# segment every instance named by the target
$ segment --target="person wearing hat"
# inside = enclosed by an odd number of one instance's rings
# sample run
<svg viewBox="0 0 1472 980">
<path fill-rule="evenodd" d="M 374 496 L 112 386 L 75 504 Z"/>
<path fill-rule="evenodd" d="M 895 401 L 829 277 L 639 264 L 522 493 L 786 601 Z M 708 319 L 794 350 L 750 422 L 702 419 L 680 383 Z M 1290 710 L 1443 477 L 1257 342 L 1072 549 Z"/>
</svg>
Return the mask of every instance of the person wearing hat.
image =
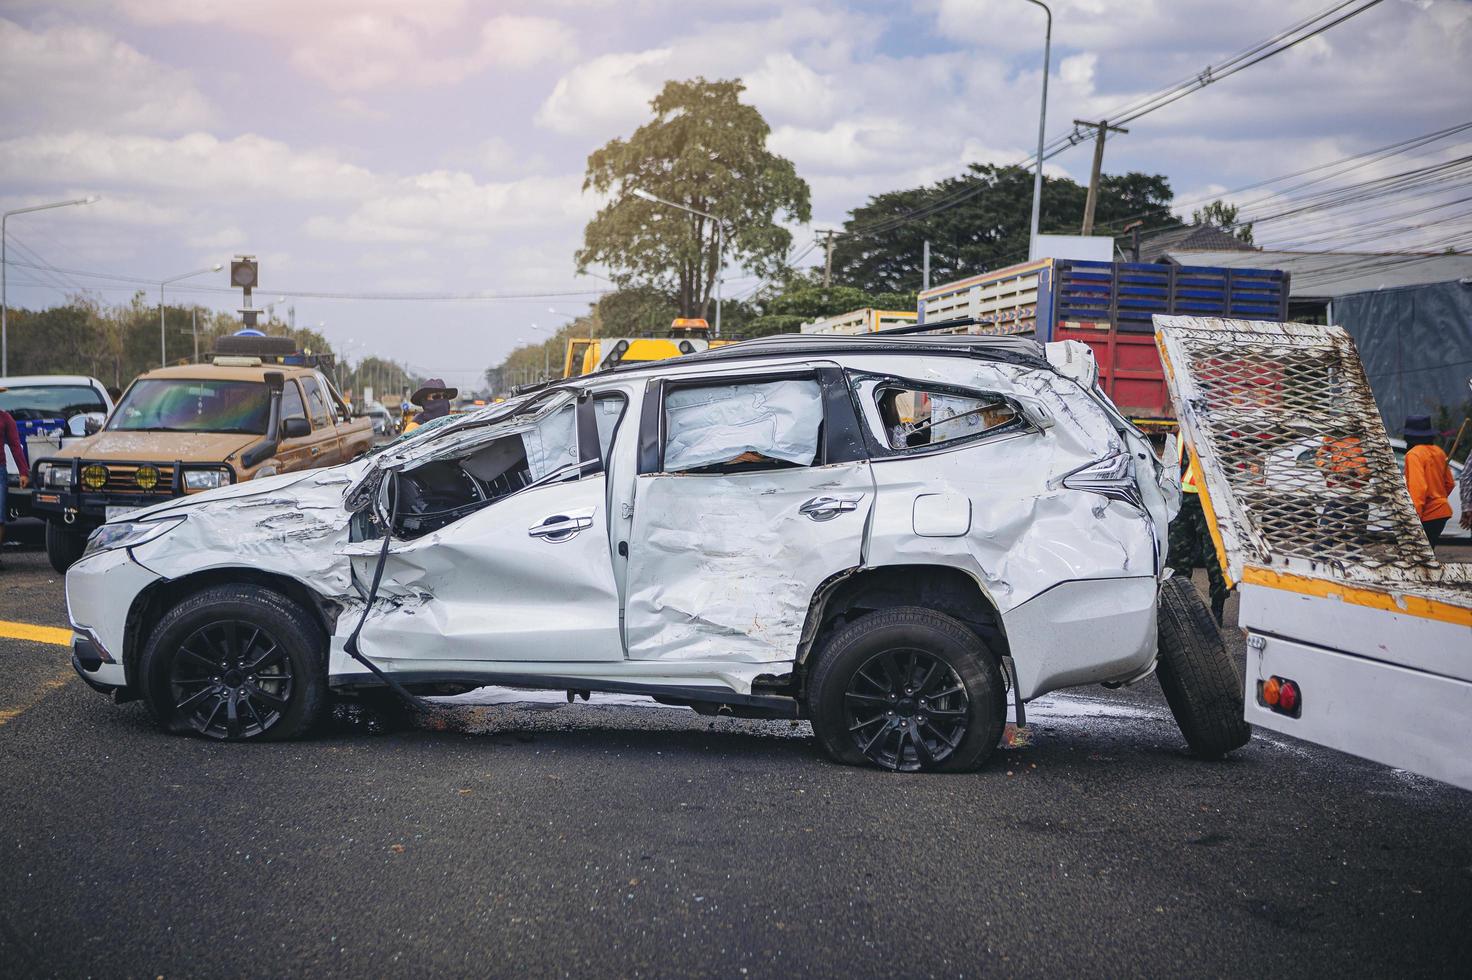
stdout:
<svg viewBox="0 0 1472 980">
<path fill-rule="evenodd" d="M 1432 428 L 1429 416 L 1411 416 L 1406 418 L 1403 429 L 1403 436 L 1408 448 L 1404 461 L 1407 486 L 1418 516 L 1433 548 L 1437 543 L 1452 512 L 1448 497 L 1456 487 L 1446 453 L 1435 444 L 1436 431 Z"/>
<path fill-rule="evenodd" d="M 432 378 L 427 380 L 411 395 L 410 400 L 413 404 L 421 406 L 422 410 L 404 425 L 404 434 L 409 433 L 426 422 L 446 416 L 449 412 L 451 402 L 458 394 L 458 389 L 447 387 L 442 378 Z"/>
</svg>

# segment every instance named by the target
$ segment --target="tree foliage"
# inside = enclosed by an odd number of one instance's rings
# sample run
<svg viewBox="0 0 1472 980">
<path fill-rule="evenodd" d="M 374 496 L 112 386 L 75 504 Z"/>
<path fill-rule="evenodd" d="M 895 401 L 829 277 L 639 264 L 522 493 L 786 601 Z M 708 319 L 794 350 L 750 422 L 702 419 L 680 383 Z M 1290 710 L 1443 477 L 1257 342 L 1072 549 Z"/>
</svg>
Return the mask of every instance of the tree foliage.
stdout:
<svg viewBox="0 0 1472 980">
<path fill-rule="evenodd" d="M 616 138 L 590 155 L 583 187 L 611 198 L 585 228 L 583 247 L 575 254 L 579 269 L 604 264 L 620 288 L 647 287 L 672 296 L 680 315 L 709 317 L 715 279 L 722 262 L 716 242 L 723 237 L 723 249 L 737 266 L 760 275 L 776 273 L 791 245 L 791 235 L 777 220 L 805 222 L 810 219 L 809 189 L 790 162 L 766 149 L 769 126 L 755 108 L 739 101 L 744 86 L 739 80 L 670 81 L 651 102 L 654 117 L 627 139 Z M 635 188 L 715 217 L 716 221 L 632 196 Z"/>
<path fill-rule="evenodd" d="M 741 336 L 748 338 L 798 331 L 802 323 L 866 308 L 889 310 L 915 310 L 917 302 L 916 293 L 872 293 L 850 285 L 823 285 L 821 272 L 814 270 L 789 276 L 781 287 L 757 300 L 757 313 L 740 329 Z"/>
<path fill-rule="evenodd" d="M 147 294 L 139 290 L 128 303 L 105 305 L 90 295 L 72 295 L 65 304 L 41 310 L 8 309 L 9 370 L 13 374 L 78 374 L 97 378 L 109 387 L 126 388 L 138 374 L 161 366 L 159 306 L 149 303 Z M 193 363 L 196 331 L 201 358 L 213 350 L 217 337 L 238 331 L 243 325 L 235 315 L 202 307 L 166 305 L 163 330 L 169 364 Z M 366 371 L 344 365 L 332 373 L 334 381 L 346 390 L 355 390 L 360 380 L 399 378 L 412 385 L 417 379 L 400 364 L 368 358 Z M 316 353 L 332 353 L 328 339 L 312 328 L 294 327 L 266 315 L 257 326 L 269 335 L 294 337 L 299 350 Z"/>
<path fill-rule="evenodd" d="M 872 292 L 915 292 L 922 286 L 923 242 L 931 242 L 931 283 L 937 284 L 1024 261 L 1028 255 L 1033 179 L 1029 169 L 973 164 L 966 174 L 931 185 L 879 194 L 852 212 L 834 249 L 834 280 Z M 1152 229 L 1181 225 L 1169 212 L 1173 194 L 1165 176 L 1133 172 L 1120 175 L 1102 175 L 1096 211 L 1096 234 L 1118 234 L 1128 221 L 1142 220 Z M 1078 234 L 1088 189 L 1067 178 L 1044 177 L 1039 229 L 1044 233 Z M 904 222 L 898 220 L 959 198 L 955 206 Z"/>
<path fill-rule="evenodd" d="M 1191 224 L 1197 226 L 1212 225 L 1227 231 L 1246 244 L 1253 244 L 1253 223 L 1238 224 L 1239 207 L 1217 199 L 1200 209 L 1193 211 Z"/>
</svg>

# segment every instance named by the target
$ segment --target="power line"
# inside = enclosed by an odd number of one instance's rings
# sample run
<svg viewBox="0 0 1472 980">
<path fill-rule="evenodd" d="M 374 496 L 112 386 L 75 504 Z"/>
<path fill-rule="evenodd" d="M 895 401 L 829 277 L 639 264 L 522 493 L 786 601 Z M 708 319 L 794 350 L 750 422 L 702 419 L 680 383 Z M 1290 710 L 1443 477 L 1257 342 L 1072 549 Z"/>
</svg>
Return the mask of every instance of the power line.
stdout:
<svg viewBox="0 0 1472 980">
<path fill-rule="evenodd" d="M 535 300 L 603 295 L 611 290 L 585 290 L 524 293 L 465 293 L 461 294 L 441 293 L 337 292 L 281 288 L 268 291 L 285 297 L 315 299 L 381 301 L 453 302 Z M 62 268 L 39 262 L 32 262 L 10 259 L 6 263 L 11 266 L 144 286 L 156 286 L 159 280 L 85 270 Z M 181 284 L 170 288 L 174 292 L 233 294 L 237 291 L 227 287 Z"/>
<path fill-rule="evenodd" d="M 1101 115 L 1112 123 L 1123 124 L 1165 107 L 1194 92 L 1286 51 L 1379 4 L 1382 0 L 1341 0 L 1327 8 L 1230 57 L 1218 65 L 1209 65 L 1194 75 L 1156 94 Z M 983 182 L 975 186 L 961 189 L 948 196 L 904 214 L 876 220 L 868 226 L 852 227 L 842 233 L 847 237 L 864 237 L 885 233 L 912 221 L 919 220 L 959 205 L 985 191 L 988 186 Z M 1075 128 L 1045 144 L 1043 160 L 1048 160 L 1080 142 L 1082 137 Z M 1036 157 L 1028 157 L 1013 165 L 1031 170 L 1036 164 Z M 1319 23 L 1354 3 L 1362 5 L 1325 23 Z"/>
</svg>

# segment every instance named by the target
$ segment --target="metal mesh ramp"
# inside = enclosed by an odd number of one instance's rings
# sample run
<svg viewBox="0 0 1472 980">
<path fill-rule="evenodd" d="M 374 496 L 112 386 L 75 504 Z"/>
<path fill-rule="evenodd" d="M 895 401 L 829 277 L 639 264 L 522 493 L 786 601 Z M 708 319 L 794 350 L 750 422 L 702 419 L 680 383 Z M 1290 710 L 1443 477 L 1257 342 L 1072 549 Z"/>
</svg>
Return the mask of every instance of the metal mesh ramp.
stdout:
<svg viewBox="0 0 1472 980">
<path fill-rule="evenodd" d="M 1385 584 L 1424 593 L 1464 592 L 1466 576 L 1464 568 L 1441 565 L 1430 548 L 1416 514 L 1351 338 L 1339 327 L 1213 318 L 1155 316 L 1154 322 L 1180 424 L 1200 461 L 1232 578 L 1240 579 L 1242 565 L 1257 565 Z"/>
</svg>

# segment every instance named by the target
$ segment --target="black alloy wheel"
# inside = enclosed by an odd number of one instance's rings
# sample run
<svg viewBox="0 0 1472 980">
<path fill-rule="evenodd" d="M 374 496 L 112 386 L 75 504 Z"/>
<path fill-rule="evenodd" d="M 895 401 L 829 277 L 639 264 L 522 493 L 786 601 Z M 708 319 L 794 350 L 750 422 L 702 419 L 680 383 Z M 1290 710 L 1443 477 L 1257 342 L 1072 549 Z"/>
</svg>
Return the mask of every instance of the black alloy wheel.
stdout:
<svg viewBox="0 0 1472 980">
<path fill-rule="evenodd" d="M 945 763 L 961 744 L 967 731 L 970 706 L 964 683 L 945 661 L 917 649 L 895 648 L 873 655 L 852 675 L 845 696 L 845 722 L 857 748 L 868 759 L 883 768 L 900 771 L 916 771 Z"/>
<path fill-rule="evenodd" d="M 817 743 L 829 758 L 847 765 L 867 765 L 898 772 L 966 772 L 982 766 L 999 744 L 1006 718 L 1005 685 L 998 659 L 975 632 L 953 617 L 923 607 L 892 607 L 861 614 L 825 638 L 816 654 L 805 696 Z"/>
<path fill-rule="evenodd" d="M 225 620 L 199 628 L 183 641 L 171 667 L 170 685 L 177 715 L 197 732 L 216 739 L 251 737 L 263 734 L 279 721 L 289 705 L 293 687 L 291 664 L 283 646 L 264 628 L 237 620 Z"/>
<path fill-rule="evenodd" d="M 270 741 L 294 738 L 308 732 L 325 711 L 328 698 L 326 671 L 326 638 L 320 625 L 302 605 L 264 584 L 218 585 L 189 595 L 164 613 L 145 643 L 137 666 L 138 688 L 153 719 L 166 730 L 231 741 Z"/>
</svg>

